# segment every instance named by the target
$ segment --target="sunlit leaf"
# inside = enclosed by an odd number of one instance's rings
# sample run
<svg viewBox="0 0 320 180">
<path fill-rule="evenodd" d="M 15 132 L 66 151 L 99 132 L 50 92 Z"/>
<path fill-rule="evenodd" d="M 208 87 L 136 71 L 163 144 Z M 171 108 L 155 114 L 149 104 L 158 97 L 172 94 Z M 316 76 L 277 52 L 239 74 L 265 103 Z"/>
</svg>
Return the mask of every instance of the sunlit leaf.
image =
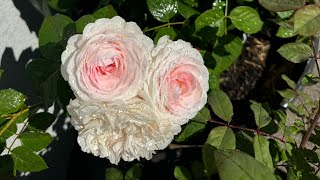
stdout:
<svg viewBox="0 0 320 180">
<path fill-rule="evenodd" d="M 192 179 L 192 175 L 190 173 L 185 167 L 181 166 L 176 166 L 174 170 L 174 175 L 177 180 L 190 180 Z"/>
<path fill-rule="evenodd" d="M 175 16 L 175 15 L 178 11 L 178 2 L 175 0 L 147 0 L 147 3 L 149 10 L 155 19 L 162 22 L 169 22 L 171 18 Z"/>
<path fill-rule="evenodd" d="M 19 138 L 24 145 L 29 147 L 33 150 L 35 151 L 39 151 L 48 146 L 51 142 L 53 138 L 52 138 L 50 134 L 46 133 L 38 132 L 23 132 L 19 137 Z"/>
<path fill-rule="evenodd" d="M 250 100 L 251 104 L 250 106 L 251 110 L 255 113 L 254 114 L 256 125 L 260 128 L 261 128 L 265 126 L 270 123 L 271 119 L 272 119 L 269 115 L 268 111 L 264 108 L 262 104 L 252 100 Z"/>
<path fill-rule="evenodd" d="M 19 146 L 12 150 L 11 152 L 14 162 L 14 166 L 15 170 L 18 170 L 26 172 L 33 172 L 40 171 L 44 169 L 48 168 L 46 164 L 42 158 L 38 155 L 32 151 L 32 149 L 26 146 Z"/>
<path fill-rule="evenodd" d="M 231 11 L 229 16 L 233 25 L 238 29 L 246 33 L 252 34 L 256 33 L 261 30 L 263 23 L 260 18 L 260 16 L 256 10 L 250 7 L 246 6 L 238 6 Z"/>
<path fill-rule="evenodd" d="M 205 143 L 209 144 L 213 146 L 218 149 L 235 149 L 236 147 L 235 134 L 234 136 L 233 130 L 225 126 L 220 126 L 211 130 Z"/>
<path fill-rule="evenodd" d="M 217 150 L 215 151 L 214 152 L 214 157 L 219 175 L 220 179 L 223 180 L 231 180 L 229 179 L 236 180 L 276 180 L 276 178 L 270 169 L 247 154 L 240 151 L 234 150 Z"/>
<path fill-rule="evenodd" d="M 297 10 L 294 15 L 294 32 L 301 35 L 306 36 L 310 36 L 314 35 L 318 32 L 320 31 L 320 7 L 316 5 L 309 5 Z"/>
<path fill-rule="evenodd" d="M 312 56 L 312 50 L 310 46 L 306 44 L 300 42 L 296 42 L 294 43 L 288 43 L 284 45 L 283 45 L 277 50 L 281 55 L 283 57 L 287 60 L 292 62 L 295 63 L 300 63 L 307 60 Z"/>
<path fill-rule="evenodd" d="M 0 115 L 13 113 L 19 110 L 23 105 L 26 99 L 26 96 L 19 92 L 13 89 L 2 89 L 4 90 L 0 90 Z"/>
<path fill-rule="evenodd" d="M 231 102 L 228 96 L 222 91 L 218 89 L 212 89 L 208 96 L 208 102 L 212 109 L 215 114 L 222 119 L 228 122 L 230 122 L 232 118 L 233 114 L 233 107 Z"/>
<path fill-rule="evenodd" d="M 269 146 L 269 142 L 265 137 L 260 135 L 256 135 L 253 139 L 254 151 L 255 155 L 255 159 L 266 165 L 266 166 L 270 168 L 271 171 L 273 171 L 273 163 L 272 158 L 270 154 Z"/>
<path fill-rule="evenodd" d="M 281 26 L 279 26 L 279 28 L 276 34 L 277 37 L 284 38 L 289 38 L 297 35 L 295 34 L 293 29 L 288 28 Z"/>
<path fill-rule="evenodd" d="M 199 16 L 197 18 L 195 22 L 195 33 L 196 35 L 201 37 L 204 41 L 208 42 L 213 43 L 216 38 L 216 36 L 223 36 L 225 29 L 224 13 L 221 9 L 217 8 L 213 8 L 215 9 L 211 9 L 204 12 Z"/>
<path fill-rule="evenodd" d="M 262 6 L 271 11 L 282 11 L 293 10 L 298 9 L 304 6 L 305 4 L 305 0 L 259 0 L 259 2 Z"/>
<path fill-rule="evenodd" d="M 297 96 L 297 92 L 291 89 L 286 89 L 282 90 L 277 90 L 277 91 L 282 97 L 286 99 L 290 99 L 296 97 Z"/>
</svg>

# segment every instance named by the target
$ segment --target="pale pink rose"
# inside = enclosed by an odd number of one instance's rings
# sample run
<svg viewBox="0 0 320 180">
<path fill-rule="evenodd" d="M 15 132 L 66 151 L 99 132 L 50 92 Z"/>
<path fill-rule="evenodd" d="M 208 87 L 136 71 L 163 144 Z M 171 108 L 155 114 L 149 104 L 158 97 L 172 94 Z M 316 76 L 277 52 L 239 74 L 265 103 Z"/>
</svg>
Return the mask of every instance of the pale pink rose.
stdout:
<svg viewBox="0 0 320 180">
<path fill-rule="evenodd" d="M 135 96 L 145 80 L 151 58 L 150 53 L 153 47 L 153 43 L 151 39 L 144 35 L 135 22 L 126 22 L 121 17 L 117 16 L 110 19 L 97 19 L 94 23 L 90 23 L 85 27 L 82 35 L 78 34 L 71 37 L 66 48 L 61 57 L 62 62 L 61 71 L 62 75 L 66 81 L 68 81 L 76 96 L 82 100 L 91 101 L 105 101 L 126 100 Z"/>
<path fill-rule="evenodd" d="M 112 103 L 92 103 L 76 99 L 71 101 L 67 108 L 71 116 L 71 121 L 75 128 L 75 129 L 79 131 L 78 142 L 82 150 L 100 157 L 105 157 L 109 159 L 111 163 L 116 164 L 122 159 L 126 161 L 143 158 L 150 159 L 155 152 L 155 150 L 160 150 L 166 148 L 172 140 L 176 134 L 180 133 L 181 127 L 178 125 L 174 124 L 168 116 L 161 116 L 159 112 L 155 111 L 142 99 L 137 97 L 134 97 L 127 101 L 116 101 Z"/>
<path fill-rule="evenodd" d="M 209 88 L 208 81 L 209 73 L 203 61 L 201 54 L 188 43 L 182 40 L 180 40 L 173 42 L 166 36 L 159 39 L 157 46 L 152 51 L 152 55 L 153 59 L 147 81 L 144 85 L 144 90 L 140 93 L 146 100 L 152 106 L 160 112 L 172 114 L 174 122 L 181 125 L 185 123 L 190 119 L 196 116 L 197 112 L 207 103 L 207 92 Z"/>
</svg>

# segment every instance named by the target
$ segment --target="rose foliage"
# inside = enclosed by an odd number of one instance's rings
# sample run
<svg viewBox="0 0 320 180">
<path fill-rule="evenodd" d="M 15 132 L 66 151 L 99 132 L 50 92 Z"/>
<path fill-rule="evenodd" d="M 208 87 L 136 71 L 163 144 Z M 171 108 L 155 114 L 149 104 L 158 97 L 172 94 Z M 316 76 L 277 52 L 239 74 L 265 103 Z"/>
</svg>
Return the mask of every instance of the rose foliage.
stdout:
<svg viewBox="0 0 320 180">
<path fill-rule="evenodd" d="M 250 0 L 211 0 L 207 1 L 191 0 L 98 0 L 94 2 L 87 0 L 30 0 L 30 4 L 45 17 L 39 30 L 39 56 L 27 64 L 26 72 L 38 96 L 35 103 L 27 102 L 28 91 L 22 93 L 10 88 L 0 90 L 0 179 L 14 179 L 21 172 L 35 172 L 50 168 L 42 158 L 45 149 L 54 139 L 45 131 L 55 122 L 56 114 L 60 118 L 70 117 L 72 126 L 78 133 L 77 141 L 82 151 L 105 159 L 107 166 L 105 173 L 106 179 L 153 179 L 157 174 L 148 175 L 148 170 L 156 164 L 166 169 L 165 173 L 153 170 L 163 179 L 212 179 L 233 180 L 318 179 L 320 175 L 319 131 L 318 122 L 320 114 L 318 97 L 303 92 L 301 87 L 318 87 L 320 74 L 304 73 L 300 79 L 291 80 L 288 73 L 284 69 L 307 62 L 317 67 L 320 25 L 320 10 L 318 1 L 292 0 L 260 0 L 256 1 Z M 245 57 L 254 44 L 261 52 L 264 48 L 261 38 L 271 43 L 269 57 L 277 57 L 275 65 L 269 65 L 275 60 L 267 58 L 266 62 L 253 63 L 246 60 L 241 62 L 254 66 L 246 73 L 254 77 L 254 67 L 259 67 L 265 74 L 271 72 L 273 80 L 259 80 L 263 88 L 272 83 L 272 88 L 266 90 L 262 97 L 248 96 L 244 101 L 231 101 L 229 93 L 221 88 L 225 79 L 225 74 L 238 70 L 240 59 Z M 287 83 L 276 90 L 273 85 L 278 78 Z M 46 111 L 51 105 L 56 109 L 54 115 Z M 294 122 L 287 117 L 287 112 L 296 116 Z M 0 69 L 0 76 L 6 76 L 7 69 Z M 251 60 L 259 59 L 260 55 L 250 56 Z M 285 68 L 276 68 L 279 63 L 285 64 Z M 279 108 L 280 100 L 284 106 Z"/>
</svg>

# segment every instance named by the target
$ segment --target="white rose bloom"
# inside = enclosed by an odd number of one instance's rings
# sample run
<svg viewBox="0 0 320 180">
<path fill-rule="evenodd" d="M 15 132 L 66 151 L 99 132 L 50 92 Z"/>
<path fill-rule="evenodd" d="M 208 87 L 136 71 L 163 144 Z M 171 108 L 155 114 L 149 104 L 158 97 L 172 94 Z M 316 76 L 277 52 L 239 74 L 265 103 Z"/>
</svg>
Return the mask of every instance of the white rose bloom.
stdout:
<svg viewBox="0 0 320 180">
<path fill-rule="evenodd" d="M 207 103 L 207 92 L 209 88 L 208 80 L 209 76 L 208 70 L 205 65 L 201 55 L 196 49 L 192 48 L 191 44 L 182 40 L 172 41 L 166 36 L 164 36 L 159 39 L 157 46 L 152 51 L 152 61 L 148 77 L 140 94 L 148 103 L 148 104 L 161 113 L 171 115 L 171 118 L 174 123 L 181 125 L 185 123 L 190 119 L 196 116 L 197 112 Z"/>
<path fill-rule="evenodd" d="M 150 53 L 153 48 L 153 42 L 149 37 L 145 36 L 136 23 L 132 22 L 126 22 L 119 15 L 110 19 L 103 18 L 97 20 L 93 23 L 86 25 L 82 34 L 78 34 L 73 36 L 68 40 L 68 44 L 61 57 L 62 62 L 61 71 L 62 75 L 66 81 L 68 81 L 77 98 L 87 101 L 96 102 L 122 100 L 126 100 L 136 96 L 137 92 L 142 88 L 142 85 L 145 80 L 151 59 Z"/>
<path fill-rule="evenodd" d="M 116 164 L 120 161 L 121 158 L 126 161 L 143 158 L 150 159 L 155 152 L 155 150 L 160 150 L 166 148 L 176 134 L 180 132 L 181 127 L 172 123 L 169 117 L 164 115 L 161 116 L 141 99 L 136 97 L 126 101 L 121 101 L 105 104 L 92 104 L 76 99 L 71 101 L 67 108 L 71 116 L 72 123 L 79 132 L 78 141 L 83 151 L 94 154 L 96 156 L 103 157 L 107 157 L 111 163 Z"/>
</svg>

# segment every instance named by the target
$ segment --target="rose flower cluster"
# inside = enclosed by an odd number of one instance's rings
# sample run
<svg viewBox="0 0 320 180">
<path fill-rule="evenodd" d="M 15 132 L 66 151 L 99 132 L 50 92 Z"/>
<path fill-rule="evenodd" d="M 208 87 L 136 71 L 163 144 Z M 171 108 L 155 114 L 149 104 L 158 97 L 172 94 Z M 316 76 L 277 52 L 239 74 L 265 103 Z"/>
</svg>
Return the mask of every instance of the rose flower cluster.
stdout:
<svg viewBox="0 0 320 180">
<path fill-rule="evenodd" d="M 61 57 L 62 62 L 61 73 L 65 80 L 69 82 L 76 98 L 70 101 L 67 109 L 71 117 L 71 121 L 77 131 L 79 131 L 78 142 L 83 151 L 102 157 L 108 158 L 112 164 L 117 164 L 122 159 L 126 161 L 143 158 L 150 159 L 156 150 L 160 150 L 166 148 L 172 140 L 181 130 L 181 126 L 196 115 L 199 110 L 206 104 L 208 87 L 208 71 L 199 52 L 188 43 L 182 40 L 172 41 L 166 35 L 159 39 L 158 44 L 154 45 L 152 40 L 143 33 L 135 22 L 126 22 L 121 17 L 117 16 L 111 19 L 99 19 L 85 26 L 82 34 L 78 34 L 71 37 L 66 48 Z"/>
</svg>

